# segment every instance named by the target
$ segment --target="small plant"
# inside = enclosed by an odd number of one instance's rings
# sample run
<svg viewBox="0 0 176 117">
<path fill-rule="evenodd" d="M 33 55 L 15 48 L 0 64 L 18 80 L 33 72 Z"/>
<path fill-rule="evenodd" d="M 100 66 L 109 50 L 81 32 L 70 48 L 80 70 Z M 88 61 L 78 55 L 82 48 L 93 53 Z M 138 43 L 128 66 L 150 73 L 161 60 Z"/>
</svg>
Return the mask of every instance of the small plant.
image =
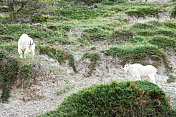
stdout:
<svg viewBox="0 0 176 117">
<path fill-rule="evenodd" d="M 10 91 L 8 87 L 6 86 L 2 86 L 1 91 L 2 89 L 2 95 L 1 93 L 0 100 L 3 102 L 7 102 L 9 97 L 10 97 Z"/>
<path fill-rule="evenodd" d="M 86 76 L 88 77 L 91 76 L 91 75 L 93 71 L 93 69 L 94 71 L 97 63 L 98 58 L 99 60 L 99 54 L 97 53 L 85 53 L 82 58 L 83 59 L 89 58 L 91 62 L 89 66 L 89 70 Z"/>
<path fill-rule="evenodd" d="M 71 55 L 67 55 L 69 56 L 67 57 L 69 61 L 69 66 L 71 66 L 76 74 L 76 72 L 77 72 L 74 61 L 74 56 L 70 54 Z"/>
<path fill-rule="evenodd" d="M 58 95 L 58 96 L 68 92 L 71 90 L 69 86 L 65 87 L 67 88 L 61 89 L 55 93 Z"/>
<path fill-rule="evenodd" d="M 18 77 L 19 79 L 22 84 L 21 83 L 22 87 L 28 87 L 29 85 L 29 81 L 31 77 L 31 68 L 33 68 L 29 65 L 26 64 L 22 65 L 19 69 L 18 73 Z"/>
</svg>

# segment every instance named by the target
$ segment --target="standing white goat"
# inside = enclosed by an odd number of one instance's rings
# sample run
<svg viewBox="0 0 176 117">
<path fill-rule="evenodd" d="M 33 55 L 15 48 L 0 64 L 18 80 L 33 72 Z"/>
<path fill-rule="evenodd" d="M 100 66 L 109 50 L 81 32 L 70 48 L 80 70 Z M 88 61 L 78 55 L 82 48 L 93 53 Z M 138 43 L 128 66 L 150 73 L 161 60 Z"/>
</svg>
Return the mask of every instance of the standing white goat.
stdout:
<svg viewBox="0 0 176 117">
<path fill-rule="evenodd" d="M 142 66 L 144 65 L 138 64 L 126 64 L 123 69 L 127 72 L 130 72 L 128 73 L 132 74 L 133 79 L 134 78 L 137 78 L 137 80 L 141 80 L 142 77 L 148 77 L 150 81 L 156 84 L 155 77 L 157 70 L 154 66 L 150 65 Z"/>
<path fill-rule="evenodd" d="M 32 39 L 33 38 L 31 38 L 26 34 L 22 34 L 19 39 L 18 42 L 18 53 L 20 54 L 20 58 L 23 58 L 22 54 L 23 52 L 21 51 L 24 51 L 24 58 L 26 58 L 26 55 L 31 52 L 32 52 L 33 57 L 32 58 L 33 60 L 35 53 L 35 44 Z"/>
</svg>

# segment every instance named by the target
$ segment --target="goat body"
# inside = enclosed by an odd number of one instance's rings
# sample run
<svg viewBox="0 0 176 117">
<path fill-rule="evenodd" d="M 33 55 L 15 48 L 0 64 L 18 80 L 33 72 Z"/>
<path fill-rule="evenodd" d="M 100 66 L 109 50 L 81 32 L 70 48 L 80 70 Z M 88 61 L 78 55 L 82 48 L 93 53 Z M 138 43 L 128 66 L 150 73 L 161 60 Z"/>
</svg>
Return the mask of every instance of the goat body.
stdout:
<svg viewBox="0 0 176 117">
<path fill-rule="evenodd" d="M 26 34 L 22 34 L 19 39 L 18 42 L 18 53 L 20 54 L 20 58 L 23 58 L 22 54 L 23 52 L 21 51 L 24 51 L 24 58 L 26 58 L 26 55 L 31 52 L 32 52 L 33 57 L 32 60 L 34 58 L 35 52 L 35 44 L 32 39 L 33 38 L 31 38 Z"/>
<path fill-rule="evenodd" d="M 138 64 L 126 64 L 123 69 L 127 72 L 129 72 L 132 76 L 133 78 L 137 78 L 137 80 L 139 80 L 143 77 L 147 77 L 151 80 L 150 81 L 156 84 L 155 77 L 157 70 L 154 66 L 150 65 L 142 66 L 144 65 Z"/>
</svg>

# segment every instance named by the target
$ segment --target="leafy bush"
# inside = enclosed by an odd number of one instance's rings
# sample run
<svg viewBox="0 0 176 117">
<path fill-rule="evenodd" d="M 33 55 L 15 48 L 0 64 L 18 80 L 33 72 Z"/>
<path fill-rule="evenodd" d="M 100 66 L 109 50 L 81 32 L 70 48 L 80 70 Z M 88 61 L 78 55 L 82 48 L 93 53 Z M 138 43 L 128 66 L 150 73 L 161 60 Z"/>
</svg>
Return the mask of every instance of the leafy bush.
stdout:
<svg viewBox="0 0 176 117">
<path fill-rule="evenodd" d="M 137 116 L 141 117 L 154 116 L 163 117 L 168 116 L 172 117 L 176 115 L 175 111 L 171 110 L 169 106 L 169 104 L 165 96 L 165 95 L 164 91 L 159 88 L 158 86 L 151 83 L 147 81 L 124 82 L 118 83 L 114 81 L 113 82 L 109 84 L 105 84 L 95 85 L 72 94 L 65 99 L 59 106 L 55 111 L 52 111 L 47 113 L 43 115 L 37 116 L 40 117 L 94 117 L 128 117 Z"/>
</svg>

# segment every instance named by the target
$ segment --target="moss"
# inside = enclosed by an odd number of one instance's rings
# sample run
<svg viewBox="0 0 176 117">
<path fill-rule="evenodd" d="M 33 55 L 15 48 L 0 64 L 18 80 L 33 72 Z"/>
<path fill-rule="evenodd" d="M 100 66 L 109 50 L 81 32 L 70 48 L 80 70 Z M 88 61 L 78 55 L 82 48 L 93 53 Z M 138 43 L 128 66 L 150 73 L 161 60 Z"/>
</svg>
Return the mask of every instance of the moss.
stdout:
<svg viewBox="0 0 176 117">
<path fill-rule="evenodd" d="M 85 53 L 82 58 L 83 59 L 89 58 L 90 60 L 89 70 L 86 76 L 87 77 L 91 76 L 91 75 L 93 71 L 93 69 L 94 71 L 97 63 L 98 58 L 99 60 L 99 54 L 97 53 Z"/>
<path fill-rule="evenodd" d="M 74 117 L 108 117 L 119 117 L 123 116 L 127 117 L 136 116 L 156 116 L 160 117 L 171 116 L 175 116 L 175 111 L 171 110 L 167 101 L 165 95 L 164 91 L 162 90 L 157 86 L 147 81 L 140 81 L 124 82 L 118 83 L 114 81 L 113 83 L 107 84 L 94 85 L 90 87 L 77 92 L 72 94 L 65 99 L 59 106 L 55 111 L 51 111 L 43 115 L 37 116 L 40 117 Z"/>
</svg>

